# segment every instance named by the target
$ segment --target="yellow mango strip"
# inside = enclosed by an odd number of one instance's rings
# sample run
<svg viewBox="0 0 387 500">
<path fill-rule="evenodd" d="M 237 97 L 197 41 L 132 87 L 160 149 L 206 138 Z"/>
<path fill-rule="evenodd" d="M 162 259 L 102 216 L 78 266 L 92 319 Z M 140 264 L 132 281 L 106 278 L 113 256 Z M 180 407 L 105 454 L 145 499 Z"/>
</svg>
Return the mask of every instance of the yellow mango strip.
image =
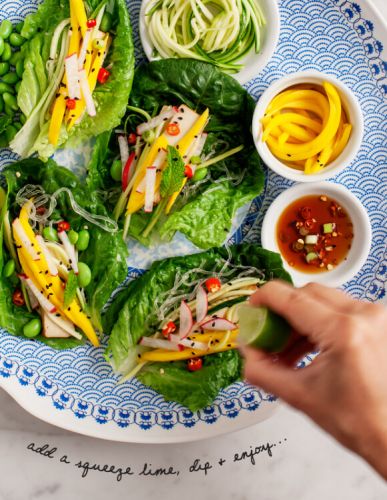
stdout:
<svg viewBox="0 0 387 500">
<path fill-rule="evenodd" d="M 327 164 L 329 162 L 333 152 L 335 142 L 335 138 L 333 138 L 326 146 L 321 152 L 318 158 L 315 162 L 312 167 L 312 173 L 316 173 L 322 170 Z"/>
<path fill-rule="evenodd" d="M 225 346 L 221 347 L 214 346 L 210 349 L 206 351 L 193 350 L 189 349 L 185 349 L 182 351 L 169 351 L 162 349 L 158 349 L 146 352 L 140 355 L 141 357 L 137 359 L 139 363 L 146 361 L 159 362 L 167 362 L 172 361 L 187 360 L 193 358 L 200 357 L 220 352 L 231 350 L 237 348 L 237 342 L 231 342 Z"/>
<path fill-rule="evenodd" d="M 65 115 L 66 109 L 66 100 L 64 95 L 60 94 L 56 100 L 53 109 L 48 133 L 49 143 L 55 146 L 59 143 L 58 142 L 60 135 L 63 119 Z"/>
<path fill-rule="evenodd" d="M 315 155 L 305 160 L 304 167 L 304 173 L 308 175 L 311 174 L 312 174 L 312 168 L 313 164 L 317 161 L 317 156 Z"/>
<path fill-rule="evenodd" d="M 72 33 L 71 32 L 70 43 L 68 53 L 68 55 L 70 55 L 74 52 L 78 54 L 79 52 L 81 41 L 81 35 L 79 29 L 79 25 L 78 20 L 72 7 L 70 2 L 71 29 Z"/>
<path fill-rule="evenodd" d="M 327 100 L 323 98 L 320 103 L 312 101 L 304 100 L 293 101 L 286 105 L 275 110 L 269 114 L 265 114 L 261 121 L 265 126 L 277 113 L 288 110 L 296 111 L 299 113 L 305 115 L 299 111 L 308 111 L 312 113 L 318 117 L 322 122 L 326 121 L 329 114 L 329 104 Z M 309 113 L 306 117 L 311 117 Z"/>
<path fill-rule="evenodd" d="M 321 132 L 321 125 L 317 123 L 313 120 L 311 118 L 307 118 L 297 113 L 290 113 L 285 113 L 276 115 L 268 124 L 264 129 L 262 137 L 262 141 L 265 142 L 267 138 L 271 133 L 272 129 L 279 126 L 281 127 L 289 123 L 293 123 L 306 126 L 313 130 L 315 129 L 317 133 Z"/>
<path fill-rule="evenodd" d="M 166 149 L 168 145 L 168 141 L 164 135 L 163 135 L 156 139 L 150 149 L 148 154 L 140 166 L 139 164 L 136 171 L 136 180 L 134 183 L 133 188 L 130 195 L 127 206 L 127 214 L 132 214 L 136 212 L 141 209 L 144 205 L 145 201 L 145 193 L 138 193 L 136 190 L 142 181 L 146 174 L 147 167 L 152 166 L 158 154 L 161 149 Z"/>
<path fill-rule="evenodd" d="M 336 142 L 330 159 L 330 163 L 337 159 L 337 157 L 341 154 L 348 142 L 351 134 L 352 129 L 352 125 L 347 123 L 343 125 L 342 135 Z"/>
<path fill-rule="evenodd" d="M 76 18 L 81 29 L 82 36 L 84 37 L 87 29 L 87 17 L 84 5 L 83 0 L 70 0 L 70 9 Z"/>
<path fill-rule="evenodd" d="M 294 101 L 300 100 L 303 101 L 312 101 L 320 104 L 321 103 L 326 102 L 326 97 L 319 92 L 315 90 L 288 90 L 277 95 L 270 103 L 267 108 L 266 113 L 270 113 L 276 112 L 284 107 L 294 107 L 288 103 Z"/>
<path fill-rule="evenodd" d="M 283 130 L 291 137 L 299 140 L 302 142 L 306 142 L 312 140 L 316 137 L 317 134 L 312 131 L 308 131 L 308 129 L 299 126 L 293 123 L 283 123 L 281 126 L 282 130 Z M 321 132 L 321 129 L 320 129 L 317 133 Z"/>
<path fill-rule="evenodd" d="M 289 138 L 290 137 L 289 133 L 285 132 L 282 132 L 278 139 L 278 142 L 281 147 L 285 147 L 284 146 Z"/>
<path fill-rule="evenodd" d="M 283 131 L 282 131 L 280 127 L 276 126 L 278 127 L 273 127 L 270 134 L 271 135 L 276 138 L 278 139 L 281 135 Z"/>
<path fill-rule="evenodd" d="M 226 331 L 208 331 L 202 334 L 194 334 L 190 335 L 187 337 L 189 340 L 198 341 L 205 343 L 210 342 L 211 340 L 215 341 L 217 340 L 221 341 L 225 336 L 228 332 Z M 230 339 L 231 341 L 235 342 L 239 333 L 239 329 L 236 329 L 229 332 L 231 333 Z"/>
<path fill-rule="evenodd" d="M 329 83 L 325 81 L 324 86 L 326 90 L 330 104 L 330 110 L 329 117 L 325 126 L 320 134 L 316 138 L 309 142 L 298 145 L 288 143 L 286 153 L 280 148 L 276 139 L 268 137 L 267 142 L 272 152 L 279 158 L 286 161 L 303 160 L 315 155 L 322 151 L 325 147 L 333 138 L 336 134 L 339 126 L 341 113 L 341 102 L 339 94 L 333 86 Z"/>
</svg>

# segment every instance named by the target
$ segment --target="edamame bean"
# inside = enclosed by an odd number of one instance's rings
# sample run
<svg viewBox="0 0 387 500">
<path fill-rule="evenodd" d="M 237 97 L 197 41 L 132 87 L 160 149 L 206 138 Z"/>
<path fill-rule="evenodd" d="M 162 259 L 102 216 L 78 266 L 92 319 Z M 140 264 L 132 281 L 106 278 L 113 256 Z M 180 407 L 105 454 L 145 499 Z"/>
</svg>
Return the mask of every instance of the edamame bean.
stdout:
<svg viewBox="0 0 387 500">
<path fill-rule="evenodd" d="M 12 46 L 17 47 L 19 47 L 23 45 L 26 40 L 26 39 L 19 34 L 17 33 L 12 33 L 9 38 L 9 40 Z"/>
<path fill-rule="evenodd" d="M 79 232 L 78 237 L 77 244 L 76 242 L 76 247 L 79 251 L 83 251 L 87 249 L 89 245 L 90 237 L 90 233 L 86 230 L 84 229 Z"/>
<path fill-rule="evenodd" d="M 25 115 L 23 114 L 21 114 L 19 119 L 22 125 L 24 125 L 26 123 L 27 119 Z"/>
<path fill-rule="evenodd" d="M 24 336 L 28 338 L 32 338 L 36 337 L 40 334 L 42 327 L 41 321 L 40 318 L 36 318 L 25 324 L 23 328 L 23 332 Z"/>
<path fill-rule="evenodd" d="M 16 64 L 15 69 L 16 67 L 16 73 L 19 78 L 22 78 L 24 70 L 24 61 L 20 59 L 16 62 Z"/>
<path fill-rule="evenodd" d="M 71 244 L 73 244 L 73 245 L 77 243 L 78 239 L 79 236 L 77 232 L 73 230 L 70 230 L 68 233 L 68 238 Z"/>
<path fill-rule="evenodd" d="M 17 129 L 12 125 L 9 125 L 6 129 L 5 131 L 8 142 L 10 143 L 13 139 L 17 133 Z"/>
<path fill-rule="evenodd" d="M 204 179 L 207 176 L 208 170 L 207 168 L 199 168 L 195 173 L 192 179 L 195 182 L 197 182 Z"/>
<path fill-rule="evenodd" d="M 17 101 L 15 97 L 15 96 L 8 92 L 4 92 L 3 95 L 3 97 L 5 104 L 15 111 L 19 110 L 18 109 Z"/>
<path fill-rule="evenodd" d="M 3 82 L 0 82 L 0 94 L 2 94 L 7 93 L 12 94 L 14 90 L 11 86 Z"/>
<path fill-rule="evenodd" d="M 88 265 L 82 262 L 78 262 L 78 283 L 81 288 L 85 288 L 86 287 L 90 284 L 91 280 L 91 271 Z"/>
<path fill-rule="evenodd" d="M 4 19 L 1 24 L 0 27 L 0 38 L 1 36 L 4 40 L 6 39 L 11 35 L 13 28 L 12 22 L 10 20 L 6 19 Z"/>
<path fill-rule="evenodd" d="M 2 113 L 4 109 L 4 101 L 1 94 L 0 95 L 0 113 Z"/>
<path fill-rule="evenodd" d="M 102 18 L 100 26 L 100 30 L 104 32 L 109 32 L 112 26 L 112 17 L 110 13 L 109 12 L 105 12 Z"/>
<path fill-rule="evenodd" d="M 3 271 L 3 275 L 5 278 L 9 278 L 14 274 L 15 270 L 15 261 L 12 259 L 5 264 Z"/>
<path fill-rule="evenodd" d="M 18 23 L 15 27 L 16 32 L 20 34 L 21 33 L 24 26 L 24 21 L 22 21 Z"/>
<path fill-rule="evenodd" d="M 10 64 L 7 62 L 0 62 L 0 76 L 6 75 L 9 71 L 10 69 Z"/>
<path fill-rule="evenodd" d="M 8 145 L 8 143 L 5 133 L 1 133 L 3 134 L 0 134 L 0 148 L 6 148 Z"/>
<path fill-rule="evenodd" d="M 5 48 L 5 43 L 2 37 L 0 37 L 0 57 L 3 53 Z"/>
<path fill-rule="evenodd" d="M 5 62 L 9 61 L 11 59 L 12 55 L 12 51 L 11 47 L 9 43 L 5 42 L 4 45 L 4 49 L 1 55 L 2 60 Z"/>
<path fill-rule="evenodd" d="M 16 66 L 17 62 L 24 59 L 24 57 L 21 51 L 16 51 L 14 52 L 13 52 L 9 62 L 14 66 Z"/>
<path fill-rule="evenodd" d="M 10 72 L 8 73 L 2 77 L 2 81 L 10 85 L 15 85 L 19 80 L 19 76 L 14 72 Z"/>
<path fill-rule="evenodd" d="M 111 177 L 116 181 L 120 181 L 122 177 L 122 164 L 120 160 L 115 160 L 112 165 L 110 171 Z"/>
<path fill-rule="evenodd" d="M 14 112 L 11 107 L 6 104 L 5 103 L 4 110 L 5 112 L 8 116 L 13 117 L 14 113 Z"/>
<path fill-rule="evenodd" d="M 46 240 L 55 242 L 59 242 L 57 232 L 53 227 L 49 226 L 43 229 L 43 236 Z"/>
<path fill-rule="evenodd" d="M 18 132 L 22 127 L 23 125 L 19 122 L 21 121 L 15 121 L 17 122 L 13 122 L 13 126 L 17 129 Z"/>
<path fill-rule="evenodd" d="M 18 95 L 20 88 L 20 87 L 22 83 L 20 80 L 19 82 L 17 82 L 15 86 L 15 90 Z"/>
</svg>

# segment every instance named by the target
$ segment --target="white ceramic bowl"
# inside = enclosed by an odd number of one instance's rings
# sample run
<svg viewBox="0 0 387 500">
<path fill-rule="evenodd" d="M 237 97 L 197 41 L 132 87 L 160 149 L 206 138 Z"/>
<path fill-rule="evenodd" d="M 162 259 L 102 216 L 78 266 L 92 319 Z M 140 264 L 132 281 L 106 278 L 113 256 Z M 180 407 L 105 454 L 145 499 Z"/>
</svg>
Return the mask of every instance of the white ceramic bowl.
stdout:
<svg viewBox="0 0 387 500">
<path fill-rule="evenodd" d="M 353 278 L 365 263 L 370 250 L 372 235 L 370 222 L 366 210 L 357 198 L 346 188 L 338 184 L 327 182 L 320 182 L 311 184 L 297 184 L 281 193 L 270 206 L 263 221 L 261 238 L 263 248 L 273 251 L 279 252 L 276 235 L 276 228 L 279 217 L 290 204 L 300 198 L 311 195 L 326 195 L 337 201 L 348 213 L 352 221 L 354 238 L 346 260 L 339 264 L 331 271 L 312 273 L 304 273 L 294 269 L 283 259 L 285 268 L 291 275 L 295 286 L 301 286 L 311 282 L 315 282 L 334 287 L 339 287 Z"/>
<path fill-rule="evenodd" d="M 348 166 L 355 158 L 360 148 L 363 136 L 364 128 L 363 116 L 359 102 L 349 88 L 336 78 L 329 75 L 311 70 L 291 74 L 279 80 L 270 86 L 262 95 L 257 104 L 253 118 L 252 129 L 255 145 L 263 161 L 268 167 L 281 176 L 294 181 L 301 182 L 314 182 L 334 177 L 336 175 Z M 276 95 L 291 86 L 299 84 L 308 83 L 322 85 L 324 81 L 330 82 L 336 87 L 340 95 L 349 120 L 353 127 L 350 138 L 347 145 L 338 158 L 318 173 L 307 175 L 302 172 L 288 166 L 274 156 L 267 145 L 261 139 L 263 130 L 260 120 L 264 115 L 268 105 Z"/>
<path fill-rule="evenodd" d="M 257 76 L 266 65 L 271 58 L 278 44 L 280 29 L 280 14 L 277 0 L 258 0 L 266 20 L 266 24 L 262 29 L 261 51 L 257 55 L 253 49 L 243 58 L 239 62 L 245 67 L 238 73 L 231 75 L 243 85 L 253 78 Z M 146 55 L 149 61 L 153 61 L 159 59 L 154 57 L 153 53 L 154 47 L 150 39 L 148 31 L 145 22 L 145 15 L 150 0 L 143 0 L 140 15 L 140 35 L 143 48 Z"/>
</svg>

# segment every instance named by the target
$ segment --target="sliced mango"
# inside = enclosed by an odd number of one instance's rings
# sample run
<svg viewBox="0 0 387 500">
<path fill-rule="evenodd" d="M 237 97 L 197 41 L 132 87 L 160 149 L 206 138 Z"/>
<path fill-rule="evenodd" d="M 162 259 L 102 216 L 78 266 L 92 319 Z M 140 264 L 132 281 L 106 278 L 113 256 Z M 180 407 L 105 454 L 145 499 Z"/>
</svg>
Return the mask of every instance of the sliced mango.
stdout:
<svg viewBox="0 0 387 500">
<path fill-rule="evenodd" d="M 86 32 L 87 28 L 87 17 L 84 5 L 83 0 L 70 0 L 70 9 L 76 18 L 81 29 L 82 36 L 84 36 Z"/>
<path fill-rule="evenodd" d="M 138 362 L 141 363 L 145 361 L 161 362 L 165 362 L 183 360 L 187 360 L 192 358 L 199 357 L 229 350 L 234 349 L 238 346 L 236 342 L 231 342 L 223 347 L 218 348 L 216 345 L 210 349 L 206 351 L 193 350 L 189 349 L 185 349 L 182 351 L 169 351 L 162 349 L 158 349 L 146 352 L 142 354 L 140 358 L 138 358 Z"/>
<path fill-rule="evenodd" d="M 50 123 L 48 135 L 49 141 L 52 145 L 57 146 L 59 138 L 62 125 L 66 110 L 66 103 L 65 96 L 61 93 L 57 99 L 56 99 L 53 110 Z"/>
</svg>

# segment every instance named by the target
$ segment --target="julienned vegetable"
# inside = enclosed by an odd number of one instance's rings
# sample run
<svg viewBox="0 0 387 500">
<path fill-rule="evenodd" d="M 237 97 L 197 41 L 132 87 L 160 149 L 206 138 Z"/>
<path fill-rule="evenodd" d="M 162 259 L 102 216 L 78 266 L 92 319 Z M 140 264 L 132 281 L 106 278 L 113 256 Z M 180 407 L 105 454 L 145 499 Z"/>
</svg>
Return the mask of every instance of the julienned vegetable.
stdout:
<svg viewBox="0 0 387 500">
<path fill-rule="evenodd" d="M 296 169 L 303 169 L 306 174 L 313 174 L 319 172 L 332 162 L 342 153 L 350 138 L 352 127 L 348 120 L 341 98 L 336 88 L 328 82 L 324 82 L 323 87 L 299 85 L 286 90 L 277 95 L 271 102 L 266 110 L 265 115 L 261 120 L 263 127 L 262 141 L 266 142 L 274 155 L 288 165 Z"/>
<path fill-rule="evenodd" d="M 105 332 L 112 330 L 106 357 L 116 371 L 122 374 L 124 380 L 133 376 L 161 393 L 166 399 L 178 402 L 194 411 L 212 403 L 219 391 L 239 379 L 241 372 L 241 359 L 235 348 L 238 332 L 237 310 L 260 285 L 272 278 L 291 279 L 283 269 L 280 256 L 253 245 L 243 245 L 210 250 L 199 254 L 173 258 L 154 263 L 149 271 L 133 282 L 115 298 L 104 319 Z"/>
<path fill-rule="evenodd" d="M 37 152 L 41 158 L 47 159 L 61 146 L 74 144 L 116 126 L 124 113 L 133 75 L 134 59 L 130 23 L 125 0 L 113 0 L 109 2 L 99 2 L 95 0 L 45 0 L 39 7 L 36 13 L 27 17 L 21 34 L 29 39 L 23 48 L 25 63 L 22 82 L 18 94 L 18 104 L 27 119 L 11 143 L 11 148 L 22 157 L 30 156 Z M 114 24 L 101 23 L 107 14 L 112 14 Z M 110 28 L 106 32 L 102 31 L 102 26 Z"/>
<path fill-rule="evenodd" d="M 118 161 L 121 161 L 121 183 L 122 193 L 117 203 L 111 205 L 116 220 L 124 226 L 125 232 L 147 245 L 171 240 L 176 231 L 180 231 L 198 247 L 209 248 L 222 245 L 228 236 L 236 210 L 260 194 L 263 186 L 263 174 L 250 132 L 250 124 L 254 103 L 246 91 L 232 78 L 211 65 L 192 60 L 160 60 L 140 67 L 137 71 L 127 113 L 118 131 L 110 136 L 104 134 L 98 138 L 89 168 L 89 185 L 94 189 L 109 191 L 116 190 L 119 177 Z"/>
<path fill-rule="evenodd" d="M 126 251 L 116 224 L 105 215 L 103 206 L 71 172 L 56 166 L 51 160 L 45 164 L 38 160 L 27 160 L 8 167 L 5 172 L 9 192 L 3 195 L 4 202 L 1 208 L 1 232 L 3 239 L 1 244 L 0 263 L 2 274 L 0 281 L 0 324 L 11 333 L 50 342 L 53 347 L 68 348 L 87 339 L 95 346 L 99 345 L 99 329 L 102 333 L 101 318 L 102 307 L 118 284 L 125 278 L 127 270 L 125 259 Z M 74 243 L 74 233 L 78 236 Z"/>
<path fill-rule="evenodd" d="M 266 21 L 259 4 L 259 0 L 218 0 L 203 2 L 199 0 L 184 1 L 180 0 L 173 2 L 169 0 L 150 0 L 145 15 L 145 19 L 150 40 L 154 48 L 154 55 L 164 58 L 176 57 L 181 58 L 191 58 L 213 63 L 221 69 L 231 72 L 236 72 L 242 69 L 243 65 L 238 63 L 244 56 L 252 50 L 259 54 L 261 46 L 261 30 Z"/>
</svg>

